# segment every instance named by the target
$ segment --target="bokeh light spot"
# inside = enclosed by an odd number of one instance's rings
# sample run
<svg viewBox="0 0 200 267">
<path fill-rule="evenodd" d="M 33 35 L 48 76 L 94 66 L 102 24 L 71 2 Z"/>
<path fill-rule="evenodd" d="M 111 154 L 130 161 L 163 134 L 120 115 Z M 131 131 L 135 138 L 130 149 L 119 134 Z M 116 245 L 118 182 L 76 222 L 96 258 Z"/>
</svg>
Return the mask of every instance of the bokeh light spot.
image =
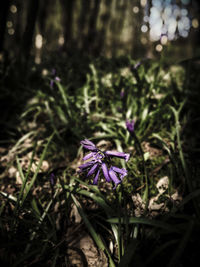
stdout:
<svg viewBox="0 0 200 267">
<path fill-rule="evenodd" d="M 41 49 L 43 40 L 42 35 L 38 34 L 37 33 L 35 40 L 35 44 L 36 48 Z"/>
<path fill-rule="evenodd" d="M 145 7 L 147 3 L 147 0 L 141 0 L 140 2 L 141 6 Z"/>
<path fill-rule="evenodd" d="M 13 35 L 15 32 L 13 28 L 9 28 L 8 30 L 8 34 L 11 35 Z"/>
<path fill-rule="evenodd" d="M 146 22 L 148 22 L 149 21 L 149 17 L 148 16 L 144 16 L 143 20 Z"/>
<path fill-rule="evenodd" d="M 7 21 L 7 23 L 6 24 L 8 28 L 11 28 L 13 25 L 12 21 Z"/>
<path fill-rule="evenodd" d="M 195 18 L 192 20 L 192 24 L 193 28 L 198 28 L 199 26 L 199 24 L 198 19 Z"/>
<path fill-rule="evenodd" d="M 138 13 L 139 12 L 139 8 L 136 6 L 133 7 L 133 12 L 136 13 Z"/>
<path fill-rule="evenodd" d="M 11 5 L 10 8 L 10 10 L 12 13 L 16 13 L 17 11 L 17 7 L 15 5 Z"/>
<path fill-rule="evenodd" d="M 59 35 L 58 43 L 59 45 L 63 45 L 64 43 L 64 38 L 62 34 L 60 37 Z"/>
<path fill-rule="evenodd" d="M 47 76 L 48 74 L 48 70 L 47 69 L 43 69 L 42 72 L 42 73 L 43 76 Z"/>
<path fill-rule="evenodd" d="M 146 25 L 142 25 L 141 30 L 144 34 L 145 33 L 148 31 L 148 27 Z"/>
<path fill-rule="evenodd" d="M 155 48 L 157 50 L 155 51 L 161 52 L 163 48 L 163 47 L 161 44 L 157 44 Z"/>
<path fill-rule="evenodd" d="M 147 38 L 143 37 L 142 36 L 141 40 L 140 40 L 143 45 L 146 45 L 148 41 L 147 42 Z"/>
<path fill-rule="evenodd" d="M 161 43 L 162 45 L 166 45 L 168 40 L 167 36 L 165 35 L 164 34 L 161 38 Z"/>
</svg>

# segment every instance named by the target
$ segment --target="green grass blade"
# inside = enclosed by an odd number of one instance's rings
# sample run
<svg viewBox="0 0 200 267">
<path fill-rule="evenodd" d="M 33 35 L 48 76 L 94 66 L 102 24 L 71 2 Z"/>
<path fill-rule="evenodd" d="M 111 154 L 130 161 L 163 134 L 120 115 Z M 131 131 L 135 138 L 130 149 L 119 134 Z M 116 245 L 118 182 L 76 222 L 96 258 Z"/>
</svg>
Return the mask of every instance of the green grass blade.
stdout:
<svg viewBox="0 0 200 267">
<path fill-rule="evenodd" d="M 181 233 L 177 226 L 176 228 L 164 222 L 153 220 L 148 219 L 139 217 L 129 217 L 128 219 L 128 223 L 131 224 L 140 224 L 149 225 L 151 226 L 160 228 L 166 230 L 170 232 L 174 232 Z M 111 223 L 115 223 L 118 224 L 119 222 L 119 218 L 111 218 L 106 220 Z M 127 223 L 122 217 L 121 223 L 125 224 L 126 223 Z"/>
<path fill-rule="evenodd" d="M 18 169 L 22 184 L 25 182 L 25 177 L 22 169 L 20 164 L 18 156 L 17 158 L 16 156 L 17 168 Z"/>
<path fill-rule="evenodd" d="M 7 192 L 0 191 L 0 194 L 8 199 L 12 201 L 17 202 L 17 198 L 13 196 L 12 195 L 7 193 Z"/>
<path fill-rule="evenodd" d="M 72 198 L 78 210 L 78 211 L 82 218 L 92 237 L 96 244 L 100 250 L 106 251 L 107 254 L 109 259 L 110 265 L 108 266 L 113 267 L 115 267 L 115 265 L 110 254 L 108 250 L 105 246 L 101 238 L 96 232 L 92 225 L 88 219 L 87 216 L 83 210 L 80 204 L 77 200 L 73 194 L 72 193 Z"/>
<path fill-rule="evenodd" d="M 92 64 L 89 65 L 89 66 L 91 70 L 93 75 L 94 87 L 96 99 L 96 109 L 98 112 L 99 106 L 99 87 L 98 78 L 97 71 L 94 65 Z"/>
<path fill-rule="evenodd" d="M 20 138 L 13 148 L 10 150 L 10 153 L 12 153 L 16 151 L 20 144 L 24 142 L 26 139 L 35 134 L 35 131 L 32 131 L 26 134 L 21 138 Z"/>
<path fill-rule="evenodd" d="M 47 143 L 44 148 L 41 156 L 40 159 L 39 163 L 35 172 L 32 179 L 28 185 L 29 186 L 26 186 L 25 192 L 22 198 L 22 202 L 21 204 L 22 206 L 24 202 L 27 197 L 27 194 L 28 196 L 30 190 L 34 184 L 34 183 L 36 179 L 40 169 L 42 165 L 42 163 L 46 155 L 48 147 L 55 134 L 55 131 L 48 139 Z"/>
<path fill-rule="evenodd" d="M 44 210 L 44 211 L 42 215 L 39 219 L 36 231 L 35 231 L 31 234 L 30 241 L 27 245 L 25 250 L 25 254 L 29 252 L 31 246 L 31 242 L 32 242 L 36 235 L 37 231 L 47 215 L 48 212 L 51 206 L 59 191 L 59 190 L 58 188 L 55 192 L 53 197 L 49 202 L 47 206 Z"/>
<path fill-rule="evenodd" d="M 21 167 L 17 157 L 17 164 L 18 170 L 20 174 L 20 176 L 23 181 L 22 185 L 20 189 L 19 195 L 17 199 L 17 203 L 15 207 L 14 213 L 16 213 L 17 210 L 20 205 L 21 207 L 21 205 L 20 201 L 24 192 L 24 191 L 28 178 L 32 165 L 36 150 L 37 143 L 35 142 L 32 155 L 30 161 L 27 172 L 25 176 L 25 178 Z"/>
<path fill-rule="evenodd" d="M 113 209 L 106 203 L 104 199 L 99 196 L 97 196 L 97 195 L 86 190 L 78 190 L 78 192 L 77 193 L 88 197 L 94 200 L 97 204 L 103 208 L 106 213 L 111 215 L 113 213 Z"/>
<path fill-rule="evenodd" d="M 62 85 L 58 82 L 55 82 L 59 90 L 64 102 L 66 110 L 68 117 L 69 118 L 73 117 L 72 116 L 69 103 L 65 92 Z M 68 86 L 69 88 L 69 85 Z"/>
<path fill-rule="evenodd" d="M 48 101 L 45 101 L 45 105 L 47 112 L 48 115 L 51 123 L 52 127 L 59 139 L 61 139 L 61 137 L 56 126 L 52 112 L 50 108 L 49 103 Z"/>
</svg>

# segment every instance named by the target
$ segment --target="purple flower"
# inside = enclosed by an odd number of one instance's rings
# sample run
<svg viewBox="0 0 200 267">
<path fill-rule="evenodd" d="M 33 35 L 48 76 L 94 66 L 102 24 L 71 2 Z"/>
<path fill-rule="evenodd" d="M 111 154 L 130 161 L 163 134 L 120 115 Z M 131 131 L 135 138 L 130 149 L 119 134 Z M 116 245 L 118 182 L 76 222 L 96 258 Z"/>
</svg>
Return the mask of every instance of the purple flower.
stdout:
<svg viewBox="0 0 200 267">
<path fill-rule="evenodd" d="M 94 178 L 93 183 L 95 185 L 97 185 L 100 172 L 100 170 L 99 168 Z"/>
<path fill-rule="evenodd" d="M 62 80 L 57 76 L 53 79 L 56 79 L 54 80 L 60 82 Z"/>
<path fill-rule="evenodd" d="M 88 162 L 87 162 L 79 166 L 79 167 L 81 170 L 85 170 L 89 168 L 90 167 L 95 164 L 95 161 L 93 160 Z"/>
<path fill-rule="evenodd" d="M 89 150 L 92 151 L 98 151 L 98 150 L 94 144 L 95 143 L 93 143 L 87 139 L 84 140 L 80 142 L 83 146 L 84 148 Z"/>
<path fill-rule="evenodd" d="M 51 80 L 50 81 L 50 87 L 53 88 L 55 81 L 60 82 L 61 80 L 58 76 L 54 76 L 56 75 L 56 70 L 54 67 L 51 72 L 52 76 L 53 76 Z"/>
<path fill-rule="evenodd" d="M 123 88 L 120 93 L 120 97 L 123 98 L 125 93 Z"/>
<path fill-rule="evenodd" d="M 114 171 L 120 174 L 120 179 L 122 180 L 127 174 L 127 170 L 123 168 L 121 169 L 117 167 L 113 166 L 114 167 L 111 167 L 113 171 Z"/>
<path fill-rule="evenodd" d="M 126 120 L 126 125 L 127 129 L 131 134 L 134 130 L 135 121 L 134 120 L 128 121 L 130 120 Z"/>
<path fill-rule="evenodd" d="M 121 179 L 120 181 L 117 176 L 112 167 L 109 169 L 109 175 L 112 180 L 115 184 L 115 187 L 117 187 L 117 185 L 121 183 Z"/>
<path fill-rule="evenodd" d="M 134 66 L 134 69 L 136 69 L 140 66 L 142 62 L 141 61 L 137 62 Z"/>
<path fill-rule="evenodd" d="M 92 167 L 87 174 L 87 177 L 92 176 L 90 175 L 94 174 L 95 171 L 98 167 L 98 163 L 95 163 Z"/>
<path fill-rule="evenodd" d="M 87 155 L 83 157 L 83 160 L 89 160 L 89 161 L 79 166 L 80 171 L 78 172 L 82 172 L 86 171 L 87 173 L 87 177 L 95 175 L 94 176 L 93 185 L 97 185 L 100 173 L 102 171 L 104 177 L 107 182 L 111 182 L 112 181 L 115 185 L 114 189 L 115 187 L 116 189 L 117 185 L 121 183 L 123 179 L 123 177 L 127 175 L 127 171 L 114 166 L 111 166 L 111 158 L 109 157 L 118 157 L 124 159 L 128 162 L 130 155 L 126 153 L 114 151 L 109 151 L 103 152 L 99 149 L 96 147 L 94 143 L 87 139 L 84 140 L 80 142 L 82 146 L 86 149 L 91 151 L 87 154 Z M 108 165 L 112 167 L 110 167 L 106 166 Z"/>
<path fill-rule="evenodd" d="M 106 164 L 104 163 L 102 163 L 102 167 L 101 165 L 103 173 L 105 178 L 107 182 L 110 182 L 112 180 L 110 178 L 108 169 Z"/>
<path fill-rule="evenodd" d="M 111 156 L 118 157 L 124 159 L 125 159 L 126 163 L 129 159 L 130 158 L 130 154 L 122 152 L 114 151 L 106 151 L 105 154 L 107 156 Z"/>
<path fill-rule="evenodd" d="M 51 173 L 50 178 L 50 182 L 51 186 L 54 186 L 55 182 L 55 177 L 54 173 Z"/>
<path fill-rule="evenodd" d="M 83 161 L 87 160 L 93 157 L 95 156 L 93 155 L 97 154 L 95 152 L 92 152 L 88 153 L 84 158 L 83 156 Z"/>
<path fill-rule="evenodd" d="M 54 80 L 50 80 L 50 87 L 53 88 L 54 82 Z"/>
</svg>

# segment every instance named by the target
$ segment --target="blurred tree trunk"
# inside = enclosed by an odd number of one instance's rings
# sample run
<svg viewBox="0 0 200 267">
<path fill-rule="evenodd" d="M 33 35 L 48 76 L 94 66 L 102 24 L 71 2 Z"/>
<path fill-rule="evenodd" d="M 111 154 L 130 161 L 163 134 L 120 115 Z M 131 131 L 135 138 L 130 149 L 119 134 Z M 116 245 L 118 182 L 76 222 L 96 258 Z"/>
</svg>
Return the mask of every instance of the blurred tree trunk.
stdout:
<svg viewBox="0 0 200 267">
<path fill-rule="evenodd" d="M 73 18 L 74 0 L 60 0 L 62 8 L 63 8 L 63 15 L 62 13 L 63 19 L 64 30 L 65 48 L 67 49 L 71 47 L 72 46 L 73 38 Z"/>
<path fill-rule="evenodd" d="M 39 14 L 38 14 L 39 30 L 42 36 L 45 37 L 46 33 L 45 32 L 46 23 L 48 14 L 48 7 L 49 7 L 51 3 L 50 4 L 50 0 L 46 0 L 44 1 L 43 1 L 40 7 Z"/>
<path fill-rule="evenodd" d="M 21 55 L 26 62 L 28 61 L 30 54 L 34 34 L 36 21 L 39 9 L 39 0 L 28 0 L 30 1 L 29 3 L 27 15 L 26 25 L 22 40 L 21 53 Z"/>
<path fill-rule="evenodd" d="M 93 7 L 92 5 L 92 10 L 90 10 L 90 16 L 88 28 L 88 35 L 85 41 L 85 45 L 84 46 L 86 50 L 88 47 L 91 52 L 94 52 L 95 48 L 95 42 L 97 35 L 97 20 L 99 13 L 100 8 L 101 0 L 95 0 L 97 1 L 92 1 Z"/>
<path fill-rule="evenodd" d="M 142 49 L 140 37 L 141 37 L 141 28 L 140 28 L 142 24 L 143 18 L 143 10 L 140 8 L 138 13 L 136 14 L 134 14 L 133 25 L 133 29 L 134 35 L 133 33 L 134 39 L 133 39 L 131 55 L 135 58 L 140 57 L 140 53 L 139 55 L 138 52 L 141 53 L 141 47 Z M 148 1 L 147 2 L 148 4 Z M 150 44 L 151 46 L 151 43 Z"/>
<path fill-rule="evenodd" d="M 22 39 L 23 27 L 23 11 L 25 7 L 24 8 L 24 3 L 18 0 L 16 4 L 17 8 L 16 19 L 15 36 L 16 48 L 16 52 L 17 58 L 20 52 L 20 44 Z"/>
<path fill-rule="evenodd" d="M 108 39 L 108 33 L 110 26 L 112 11 L 113 0 L 105 0 L 105 11 L 102 15 L 101 17 L 102 27 L 100 31 L 100 32 L 98 40 L 98 49 L 99 51 L 103 51 L 104 47 L 106 50 L 107 37 Z"/>
<path fill-rule="evenodd" d="M 87 23 L 89 15 L 90 5 L 91 1 L 87 0 L 82 0 L 81 3 L 81 9 L 79 23 L 79 48 L 83 48 L 84 45 L 84 41 L 86 37 L 86 31 Z"/>
<path fill-rule="evenodd" d="M 117 48 L 117 37 L 118 39 L 117 33 L 118 29 L 117 29 L 118 13 L 118 3 L 117 1 L 119 0 L 114 0 L 114 4 L 112 14 L 112 18 L 110 26 L 110 30 L 112 34 L 111 34 L 110 38 L 111 38 L 110 42 L 112 47 L 111 46 L 112 51 L 112 55 L 115 56 L 116 56 Z"/>
<path fill-rule="evenodd" d="M 116 40 L 118 44 L 118 50 L 121 49 L 121 50 L 127 46 L 125 45 L 124 44 L 124 39 L 123 32 L 124 26 L 126 19 L 126 13 L 128 6 L 128 1 L 124 0 L 120 0 L 122 1 L 118 1 L 117 11 L 117 15 L 116 30 L 115 36 L 116 34 Z"/>
<path fill-rule="evenodd" d="M 1 2 L 0 15 L 0 52 L 3 51 L 4 46 L 4 42 L 6 29 L 6 25 L 8 13 L 10 5 L 11 0 L 4 0 Z"/>
</svg>

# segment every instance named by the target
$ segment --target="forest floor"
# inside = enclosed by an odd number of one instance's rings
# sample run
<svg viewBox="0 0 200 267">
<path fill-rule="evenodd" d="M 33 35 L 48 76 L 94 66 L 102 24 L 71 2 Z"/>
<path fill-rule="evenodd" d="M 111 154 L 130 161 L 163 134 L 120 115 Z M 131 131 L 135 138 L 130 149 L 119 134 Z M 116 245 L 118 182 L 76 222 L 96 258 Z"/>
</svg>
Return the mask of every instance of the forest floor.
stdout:
<svg viewBox="0 0 200 267">
<path fill-rule="evenodd" d="M 122 266 L 149 266 L 153 263 L 165 266 L 193 266 L 198 258 L 197 248 L 199 244 L 200 220 L 199 144 L 199 122 L 200 80 L 197 74 L 199 70 L 199 61 L 193 59 L 175 64 L 169 65 L 157 60 L 146 60 L 136 61 L 126 57 L 115 59 L 98 58 L 62 57 L 52 54 L 48 61 L 39 65 L 31 64 L 25 76 L 22 68 L 16 67 L 15 63 L 1 66 L 3 76 L 1 80 L 0 157 L 0 212 L 1 216 L 0 227 L 1 233 L 0 258 L 1 266 Z M 98 173 L 98 168 L 89 176 L 90 167 L 84 168 L 81 173 L 79 166 L 83 164 L 83 160 L 89 149 L 79 143 L 88 138 L 101 154 L 110 171 L 114 165 L 126 174 L 123 178 L 120 172 L 116 171 L 118 186 L 114 180 L 108 184 L 102 165 L 98 163 L 100 172 L 98 183 L 94 185 L 94 177 Z M 105 151 L 119 152 L 124 156 L 107 157 Z M 132 130 L 128 129 L 127 122 L 134 124 Z"/>
</svg>

